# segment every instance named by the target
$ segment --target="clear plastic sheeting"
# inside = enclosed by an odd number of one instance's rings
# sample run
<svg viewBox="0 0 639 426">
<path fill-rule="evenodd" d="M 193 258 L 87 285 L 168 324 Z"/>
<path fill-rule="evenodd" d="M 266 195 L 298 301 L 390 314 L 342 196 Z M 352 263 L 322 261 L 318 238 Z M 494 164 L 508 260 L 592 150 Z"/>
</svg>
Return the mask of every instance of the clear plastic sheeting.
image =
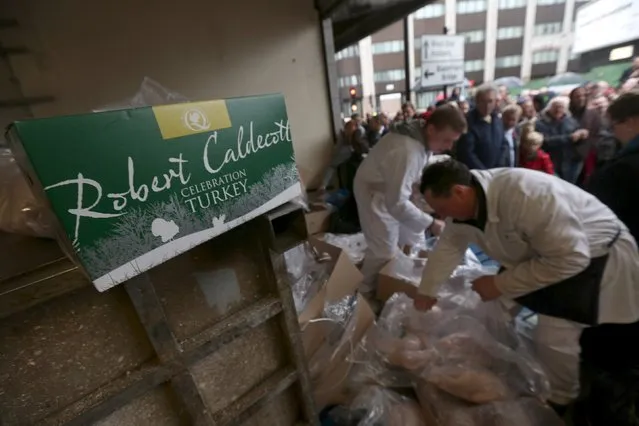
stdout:
<svg viewBox="0 0 639 426">
<path fill-rule="evenodd" d="M 439 389 L 434 385 L 424 381 L 419 381 L 416 387 L 416 392 L 425 418 L 428 426 L 561 426 L 565 423 L 558 417 L 552 409 L 536 398 L 526 397 L 501 401 L 497 401 L 485 404 L 473 404 L 454 397 Z"/>
<path fill-rule="evenodd" d="M 24 175 L 20 169 L 11 151 L 7 148 L 0 148 L 0 230 L 7 232 L 39 237 L 53 238 L 55 234 L 54 218 L 46 206 L 36 200 Z"/>
<path fill-rule="evenodd" d="M 363 387 L 349 407 L 336 407 L 329 414 L 329 418 L 333 425 L 338 426 L 429 426 L 424 420 L 421 408 L 415 401 L 390 390 L 374 386 Z"/>
<path fill-rule="evenodd" d="M 444 403 L 421 397 L 422 406 L 427 405 L 432 412 L 429 418 L 438 420 L 437 426 L 478 425 L 523 425 L 546 426 L 554 423 L 538 423 L 535 412 L 548 413 L 547 408 L 541 404 L 529 413 L 527 400 L 543 402 L 549 395 L 549 385 L 546 377 L 530 348 L 516 332 L 513 320 L 499 302 L 483 303 L 468 286 L 469 282 L 460 277 L 451 279 L 441 290 L 437 305 L 429 312 L 419 312 L 414 309 L 412 299 L 403 294 L 397 294 L 388 301 L 376 325 L 371 328 L 354 356 L 358 368 L 352 379 L 358 383 L 394 387 L 417 386 L 418 393 L 424 394 L 424 386 L 435 389 Z M 460 407 L 461 414 L 448 418 L 447 412 L 454 406 Z M 510 421 L 514 419 L 527 419 L 519 423 Z M 483 421 L 487 418 L 494 419 L 493 423 Z M 474 411 L 461 410 L 472 406 Z"/>
<path fill-rule="evenodd" d="M 384 268 L 384 273 L 385 273 L 397 279 L 417 285 L 420 283 L 422 274 L 427 260 L 422 258 L 416 257 L 408 256 L 401 252 L 396 255 L 395 259 Z"/>
<path fill-rule="evenodd" d="M 365 251 L 367 247 L 363 233 L 359 233 L 350 235 L 344 234 L 335 234 L 327 233 L 320 236 L 321 239 L 327 243 L 340 248 L 344 251 L 355 265 L 359 265 L 363 262 Z"/>
<path fill-rule="evenodd" d="M 116 103 L 106 105 L 96 109 L 92 112 L 99 112 L 142 107 L 190 102 L 187 98 L 180 94 L 169 90 L 156 81 L 148 77 L 144 77 L 139 89 L 133 97 Z"/>
<path fill-rule="evenodd" d="M 312 324 L 322 323 L 327 331 L 325 336 L 325 340 L 322 345 L 312 357 L 309 361 L 309 370 L 312 378 L 317 378 L 323 373 L 327 366 L 331 364 L 339 354 L 345 351 L 350 355 L 354 349 L 353 336 L 355 324 L 352 320 L 354 312 L 357 307 L 357 300 L 355 296 L 349 295 L 335 303 L 326 303 L 322 317 L 308 322 Z M 343 376 L 342 381 L 347 378 Z"/>
<path fill-rule="evenodd" d="M 327 282 L 330 276 L 331 270 L 330 256 L 325 253 L 319 253 L 310 243 L 306 242 L 291 249 L 284 253 L 284 260 L 288 277 L 288 282 L 292 282 L 292 291 L 297 314 L 303 312 L 309 302 Z"/>
</svg>

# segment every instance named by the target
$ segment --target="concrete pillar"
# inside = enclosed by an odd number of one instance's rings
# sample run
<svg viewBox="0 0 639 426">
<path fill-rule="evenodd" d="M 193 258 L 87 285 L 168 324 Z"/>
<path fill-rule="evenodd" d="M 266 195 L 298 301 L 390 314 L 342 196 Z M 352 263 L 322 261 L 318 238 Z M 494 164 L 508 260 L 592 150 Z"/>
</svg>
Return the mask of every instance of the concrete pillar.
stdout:
<svg viewBox="0 0 639 426">
<path fill-rule="evenodd" d="M 576 0 L 566 0 L 565 5 L 565 9 L 561 37 L 561 46 L 558 57 L 556 73 L 558 74 L 566 72 L 568 67 L 568 63 L 570 58 L 573 36 L 573 18 Z"/>
<path fill-rule="evenodd" d="M 520 78 L 526 82 L 530 80 L 532 68 L 533 41 L 535 24 L 536 18 L 537 0 L 528 0 L 526 8 L 525 22 L 523 46 L 521 72 Z"/>
<path fill-rule="evenodd" d="M 485 51 L 484 64 L 484 82 L 494 81 L 495 71 L 496 42 L 498 23 L 498 0 L 487 0 L 486 21 Z"/>
<path fill-rule="evenodd" d="M 375 112 L 377 106 L 376 103 L 376 95 L 374 77 L 374 69 L 372 49 L 372 38 L 369 36 L 360 41 L 359 43 L 361 79 L 362 91 L 362 114 L 371 113 Z"/>
<path fill-rule="evenodd" d="M 456 34 L 456 15 L 457 17 L 456 8 L 456 0 L 445 0 L 445 25 L 448 30 L 448 34 Z"/>
</svg>

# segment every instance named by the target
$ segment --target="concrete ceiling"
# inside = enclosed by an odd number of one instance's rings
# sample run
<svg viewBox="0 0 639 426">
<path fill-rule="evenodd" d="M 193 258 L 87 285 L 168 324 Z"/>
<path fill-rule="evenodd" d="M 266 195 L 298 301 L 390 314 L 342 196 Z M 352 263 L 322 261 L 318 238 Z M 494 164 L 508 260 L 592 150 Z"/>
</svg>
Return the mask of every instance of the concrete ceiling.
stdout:
<svg viewBox="0 0 639 426">
<path fill-rule="evenodd" d="M 316 0 L 316 6 L 322 19 L 332 19 L 335 48 L 336 52 L 358 41 L 363 38 L 376 32 L 422 7 L 435 1 L 433 0 Z"/>
</svg>

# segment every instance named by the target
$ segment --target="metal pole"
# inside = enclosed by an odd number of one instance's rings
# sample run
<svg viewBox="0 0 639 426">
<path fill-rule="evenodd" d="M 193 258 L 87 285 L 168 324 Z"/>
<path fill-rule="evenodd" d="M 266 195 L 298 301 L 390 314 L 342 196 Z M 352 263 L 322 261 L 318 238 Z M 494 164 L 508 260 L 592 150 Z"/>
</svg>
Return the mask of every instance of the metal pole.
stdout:
<svg viewBox="0 0 639 426">
<path fill-rule="evenodd" d="M 447 98 L 447 85 L 444 85 L 443 88 L 443 92 L 444 100 L 448 99 Z M 444 26 L 443 29 L 443 34 L 446 35 L 448 34 L 448 30 L 447 26 Z"/>
<path fill-rule="evenodd" d="M 409 28 L 408 15 L 403 20 L 404 51 L 404 58 L 405 80 L 405 90 L 404 92 L 405 102 L 410 102 L 410 94 L 411 86 L 410 77 L 412 73 L 409 70 L 410 59 L 409 57 L 410 53 L 409 50 L 411 43 L 409 45 Z"/>
</svg>

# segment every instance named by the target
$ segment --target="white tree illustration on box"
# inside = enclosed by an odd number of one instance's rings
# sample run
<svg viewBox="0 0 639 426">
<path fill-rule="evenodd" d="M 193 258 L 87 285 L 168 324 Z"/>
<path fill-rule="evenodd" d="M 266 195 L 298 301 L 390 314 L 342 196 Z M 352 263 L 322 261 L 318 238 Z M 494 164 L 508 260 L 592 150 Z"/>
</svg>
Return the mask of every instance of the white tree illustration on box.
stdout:
<svg viewBox="0 0 639 426">
<path fill-rule="evenodd" d="M 240 218 L 261 206 L 299 181 L 298 171 L 294 162 L 279 165 L 263 175 L 259 181 L 250 186 L 247 192 L 224 206 L 207 209 L 194 215 L 174 194 L 167 202 L 154 203 L 142 208 L 131 209 L 114 224 L 111 234 L 89 246 L 78 247 L 78 255 L 91 277 L 95 279 L 160 246 L 173 239 L 178 238 Z M 159 219 L 163 222 L 156 222 L 157 236 L 152 233 L 152 224 Z M 163 224 L 157 229 L 158 223 Z"/>
</svg>

